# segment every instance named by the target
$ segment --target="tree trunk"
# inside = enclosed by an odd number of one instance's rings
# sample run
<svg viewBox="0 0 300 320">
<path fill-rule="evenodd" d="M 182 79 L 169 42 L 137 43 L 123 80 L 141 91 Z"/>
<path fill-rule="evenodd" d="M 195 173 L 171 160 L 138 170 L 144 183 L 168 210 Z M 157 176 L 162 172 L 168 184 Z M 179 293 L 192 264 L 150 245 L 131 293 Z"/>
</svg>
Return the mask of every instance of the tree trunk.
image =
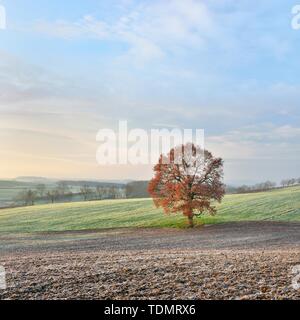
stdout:
<svg viewBox="0 0 300 320">
<path fill-rule="evenodd" d="M 194 227 L 193 215 L 192 214 L 188 216 L 189 227 L 192 228 Z"/>
</svg>

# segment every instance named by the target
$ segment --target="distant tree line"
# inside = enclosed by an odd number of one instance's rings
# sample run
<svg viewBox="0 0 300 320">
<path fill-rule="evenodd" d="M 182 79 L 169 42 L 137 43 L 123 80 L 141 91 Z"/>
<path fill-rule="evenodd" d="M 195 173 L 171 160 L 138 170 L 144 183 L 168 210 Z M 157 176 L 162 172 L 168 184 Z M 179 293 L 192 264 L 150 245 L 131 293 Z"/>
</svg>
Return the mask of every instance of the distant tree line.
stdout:
<svg viewBox="0 0 300 320">
<path fill-rule="evenodd" d="M 288 187 L 296 185 L 300 185 L 300 178 L 293 178 L 291 179 L 285 179 L 281 181 L 279 185 L 276 182 L 268 181 L 256 184 L 251 186 L 247 185 L 243 185 L 238 187 L 227 186 L 226 191 L 228 193 L 247 193 L 254 192 L 267 191 L 275 188 L 282 187 Z"/>
<path fill-rule="evenodd" d="M 36 202 L 41 203 L 51 203 L 73 201 L 86 201 L 112 199 L 133 198 L 146 198 L 150 197 L 148 190 L 149 181 L 134 181 L 130 182 L 125 185 L 117 184 L 104 184 L 93 182 L 82 182 L 75 184 L 75 182 L 60 181 L 55 186 L 51 186 L 43 184 L 39 184 L 34 188 L 22 190 L 14 199 L 15 205 L 23 205 L 27 206 L 36 204 Z M 289 179 L 283 179 L 279 185 L 272 181 L 268 181 L 252 185 L 243 185 L 238 187 L 228 186 L 226 188 L 226 193 L 247 193 L 265 191 L 280 187 L 288 187 L 296 185 L 300 185 L 300 178 L 293 178 Z M 75 186 L 77 189 L 74 191 Z"/>
<path fill-rule="evenodd" d="M 100 185 L 95 187 L 91 187 L 88 185 L 83 185 L 80 189 L 79 195 L 80 194 L 82 196 L 84 201 L 93 200 L 117 199 L 127 198 L 126 197 L 126 192 L 125 187 L 122 188 L 113 186 L 107 187 L 100 186 Z"/>
<path fill-rule="evenodd" d="M 63 181 L 59 181 L 55 186 L 47 186 L 44 184 L 40 184 L 33 188 L 29 189 L 25 189 L 18 193 L 14 199 L 15 205 L 26 205 L 24 206 L 35 205 L 37 202 L 42 203 L 51 203 L 71 201 L 77 200 L 80 201 L 102 200 L 107 199 L 117 199 L 126 198 L 126 190 L 125 186 L 123 187 L 111 185 L 112 186 L 95 185 L 91 186 L 87 184 L 82 185 L 74 192 L 67 183 Z"/>
<path fill-rule="evenodd" d="M 289 179 L 285 179 L 281 181 L 281 185 L 282 187 L 286 187 L 295 185 L 299 185 L 300 183 L 300 178 L 293 178 Z"/>
<path fill-rule="evenodd" d="M 283 179 L 279 185 L 275 182 L 267 181 L 253 185 L 244 185 L 236 187 L 232 186 L 226 186 L 226 194 L 239 193 L 243 193 L 256 192 L 267 191 L 279 187 L 287 187 L 300 184 L 300 178 L 296 179 Z M 148 187 L 149 181 L 131 181 L 126 186 L 126 198 L 146 198 L 150 196 L 148 192 Z"/>
<path fill-rule="evenodd" d="M 277 184 L 275 183 L 277 182 L 267 181 L 265 182 L 259 183 L 252 186 L 244 185 L 241 186 L 236 188 L 236 193 L 246 193 L 253 192 L 266 191 L 275 188 Z"/>
</svg>

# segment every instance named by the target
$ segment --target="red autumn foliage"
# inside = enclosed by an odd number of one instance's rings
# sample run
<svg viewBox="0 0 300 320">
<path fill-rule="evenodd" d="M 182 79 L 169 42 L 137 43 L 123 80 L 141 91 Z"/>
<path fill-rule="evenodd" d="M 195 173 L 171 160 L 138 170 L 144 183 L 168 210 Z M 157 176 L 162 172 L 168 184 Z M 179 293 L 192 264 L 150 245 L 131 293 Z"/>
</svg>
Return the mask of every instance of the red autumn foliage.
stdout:
<svg viewBox="0 0 300 320">
<path fill-rule="evenodd" d="M 176 147 L 171 150 L 167 156 L 161 155 L 158 163 L 154 168 L 155 176 L 149 183 L 148 190 L 154 202 L 157 207 L 162 207 L 166 213 L 171 213 L 182 212 L 188 219 L 190 227 L 194 227 L 193 220 L 194 216 L 198 216 L 206 212 L 212 215 L 216 214 L 216 208 L 212 204 L 213 199 L 220 203 L 225 193 L 225 187 L 223 183 L 223 160 L 220 158 L 214 158 L 210 152 L 188 142 L 188 144 Z"/>
</svg>

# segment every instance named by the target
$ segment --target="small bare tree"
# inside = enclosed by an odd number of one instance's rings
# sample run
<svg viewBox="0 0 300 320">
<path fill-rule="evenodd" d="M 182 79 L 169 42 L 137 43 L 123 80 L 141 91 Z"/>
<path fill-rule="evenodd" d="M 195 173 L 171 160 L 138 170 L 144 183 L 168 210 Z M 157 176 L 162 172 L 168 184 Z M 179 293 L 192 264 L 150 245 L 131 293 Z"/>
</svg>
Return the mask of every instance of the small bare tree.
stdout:
<svg viewBox="0 0 300 320">
<path fill-rule="evenodd" d="M 103 190 L 104 191 L 102 187 L 98 185 L 96 188 L 96 193 L 97 199 L 101 200 L 102 198 L 103 200 L 103 194 L 104 194 Z"/>
<path fill-rule="evenodd" d="M 22 205 L 26 205 L 26 190 L 23 190 L 17 194 L 14 198 L 14 201 L 18 203 L 19 204 L 21 203 Z"/>
<path fill-rule="evenodd" d="M 50 203 L 51 201 L 52 205 L 59 197 L 59 191 L 57 189 L 53 189 L 48 191 L 47 190 L 46 196 Z"/>
<path fill-rule="evenodd" d="M 69 190 L 67 183 L 64 181 L 59 181 L 57 184 L 57 190 L 60 196 L 64 197 L 66 194 L 67 192 L 68 194 Z"/>
<path fill-rule="evenodd" d="M 19 196 L 19 198 L 22 202 L 23 200 L 24 205 L 33 205 L 35 204 L 36 196 L 37 195 L 36 192 L 30 189 L 29 190 L 25 190 L 20 193 Z"/>
<path fill-rule="evenodd" d="M 110 188 L 109 186 L 109 192 L 108 190 L 111 199 L 116 199 L 117 197 L 117 190 L 115 186 L 111 186 Z"/>
<path fill-rule="evenodd" d="M 36 187 L 36 191 L 38 196 L 41 198 L 43 198 L 44 197 L 46 192 L 46 188 L 45 184 L 38 184 Z"/>
<path fill-rule="evenodd" d="M 91 188 L 87 185 L 83 185 L 85 186 L 81 187 L 80 192 L 84 199 L 84 201 L 87 201 L 93 192 Z"/>
</svg>

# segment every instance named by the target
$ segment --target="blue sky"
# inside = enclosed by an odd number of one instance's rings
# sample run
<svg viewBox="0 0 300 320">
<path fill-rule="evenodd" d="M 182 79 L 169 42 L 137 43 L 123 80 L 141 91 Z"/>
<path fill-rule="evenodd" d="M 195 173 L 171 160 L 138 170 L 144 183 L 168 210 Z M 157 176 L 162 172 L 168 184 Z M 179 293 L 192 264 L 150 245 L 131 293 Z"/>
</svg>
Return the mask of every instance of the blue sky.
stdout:
<svg viewBox="0 0 300 320">
<path fill-rule="evenodd" d="M 54 177 L 93 178 L 149 178 L 152 169 L 126 167 L 102 168 L 95 164 L 96 141 L 95 136 L 99 128 L 116 126 L 118 120 L 128 119 L 130 126 L 147 129 L 159 127 L 200 128 L 206 129 L 206 147 L 225 159 L 225 178 L 230 183 L 254 182 L 266 179 L 279 180 L 286 177 L 300 176 L 299 164 L 300 156 L 300 92 L 300 30 L 291 29 L 292 8 L 297 2 L 288 0 L 240 1 L 225 0 L 147 1 L 122 0 L 118 1 L 82 0 L 73 1 L 45 0 L 0 0 L 7 12 L 7 30 L 0 30 L 0 151 L 3 163 L 0 176 L 9 177 L 20 175 L 46 175 Z"/>
</svg>

